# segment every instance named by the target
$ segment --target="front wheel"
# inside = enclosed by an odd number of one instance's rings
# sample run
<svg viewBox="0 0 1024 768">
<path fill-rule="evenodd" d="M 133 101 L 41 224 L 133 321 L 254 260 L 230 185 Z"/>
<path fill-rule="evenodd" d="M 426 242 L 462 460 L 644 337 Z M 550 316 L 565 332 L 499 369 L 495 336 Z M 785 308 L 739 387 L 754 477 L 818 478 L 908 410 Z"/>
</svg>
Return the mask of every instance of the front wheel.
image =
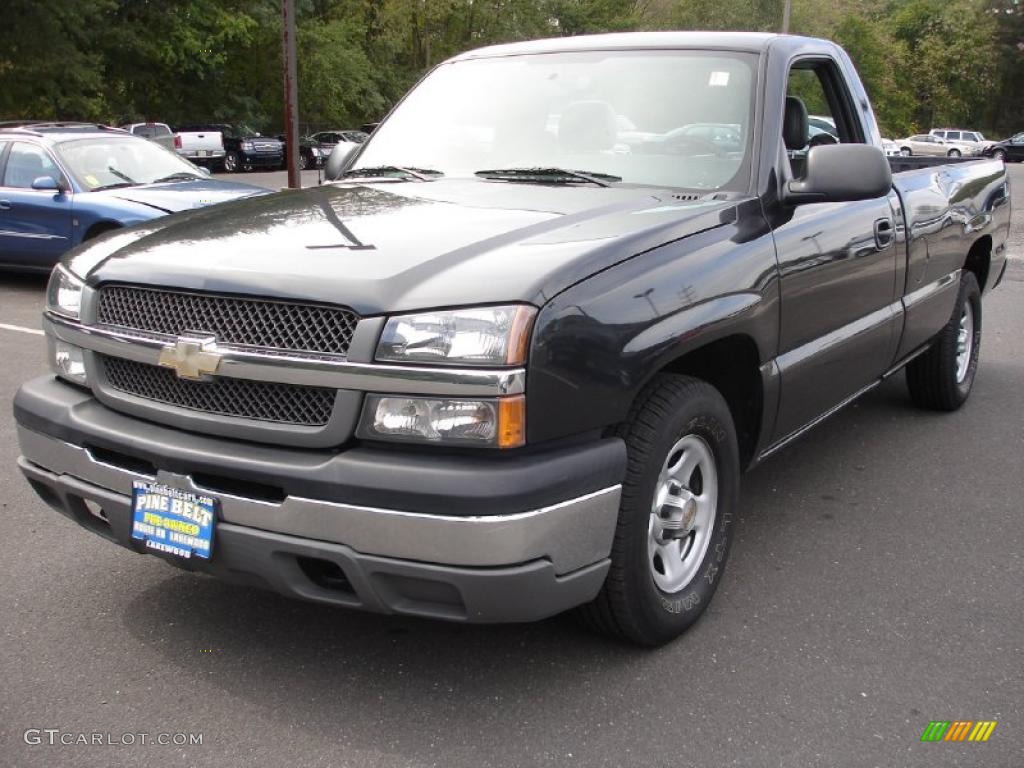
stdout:
<svg viewBox="0 0 1024 768">
<path fill-rule="evenodd" d="M 240 165 L 238 154 L 234 152 L 229 152 L 225 155 L 223 163 L 225 172 L 234 173 L 239 171 Z"/>
<path fill-rule="evenodd" d="M 721 578 L 733 536 L 740 474 L 736 434 L 729 408 L 720 393 L 707 383 L 687 376 L 661 375 L 640 395 L 620 433 L 627 446 L 628 461 L 608 577 L 595 601 L 579 609 L 587 624 L 605 634 L 653 647 L 673 639 L 695 622 L 707 607 Z"/>
<path fill-rule="evenodd" d="M 982 308 L 980 290 L 974 274 L 965 270 L 961 275 L 959 292 L 952 316 L 934 340 L 929 350 L 909 363 L 906 370 L 907 383 L 912 398 L 918 406 L 932 410 L 951 411 L 958 409 L 969 397 L 977 371 L 982 329 Z"/>
<path fill-rule="evenodd" d="M 900 150 L 900 155 L 906 157 L 912 156 L 912 150 L 908 147 L 902 147 Z"/>
</svg>

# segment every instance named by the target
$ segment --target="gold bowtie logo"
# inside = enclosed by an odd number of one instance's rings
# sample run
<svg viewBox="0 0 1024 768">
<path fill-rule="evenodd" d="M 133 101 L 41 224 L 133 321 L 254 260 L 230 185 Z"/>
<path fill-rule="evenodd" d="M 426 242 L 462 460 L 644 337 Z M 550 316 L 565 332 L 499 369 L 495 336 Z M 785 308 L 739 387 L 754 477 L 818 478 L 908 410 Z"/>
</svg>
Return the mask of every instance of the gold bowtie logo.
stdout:
<svg viewBox="0 0 1024 768">
<path fill-rule="evenodd" d="M 215 374 L 223 356 L 217 352 L 215 337 L 179 337 L 173 345 L 165 346 L 161 351 L 158 362 L 160 366 L 172 368 L 180 379 L 200 380 L 206 375 Z"/>
</svg>

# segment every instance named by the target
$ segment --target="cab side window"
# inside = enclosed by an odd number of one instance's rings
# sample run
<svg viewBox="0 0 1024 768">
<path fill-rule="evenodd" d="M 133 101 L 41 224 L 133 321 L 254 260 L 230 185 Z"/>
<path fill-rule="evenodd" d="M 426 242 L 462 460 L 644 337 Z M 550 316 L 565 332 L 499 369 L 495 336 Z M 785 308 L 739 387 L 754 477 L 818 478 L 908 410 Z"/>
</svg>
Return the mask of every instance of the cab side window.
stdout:
<svg viewBox="0 0 1024 768">
<path fill-rule="evenodd" d="M 812 59 L 795 63 L 791 69 L 788 80 L 784 120 L 784 142 L 794 178 L 803 178 L 807 153 L 815 146 L 840 143 L 865 143 L 860 124 L 857 120 L 844 80 L 831 60 Z M 803 128 L 806 118 L 806 132 Z"/>
<path fill-rule="evenodd" d="M 42 176 L 48 176 L 59 183 L 61 178 L 60 172 L 47 152 L 43 149 L 34 145 L 21 142 L 13 142 L 7 161 L 2 186 L 16 188 L 31 188 L 34 180 Z"/>
</svg>

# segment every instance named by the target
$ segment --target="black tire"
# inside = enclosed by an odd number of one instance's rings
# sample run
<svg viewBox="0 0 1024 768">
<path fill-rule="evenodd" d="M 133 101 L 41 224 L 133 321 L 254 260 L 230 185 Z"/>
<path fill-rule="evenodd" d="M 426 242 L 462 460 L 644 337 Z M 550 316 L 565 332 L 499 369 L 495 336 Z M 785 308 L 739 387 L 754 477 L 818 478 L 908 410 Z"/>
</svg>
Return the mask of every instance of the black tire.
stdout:
<svg viewBox="0 0 1024 768">
<path fill-rule="evenodd" d="M 912 361 L 906 368 L 906 381 L 913 401 L 920 407 L 940 411 L 954 411 L 961 407 L 970 395 L 977 370 L 982 331 L 982 307 L 980 291 L 975 275 L 965 270 L 961 275 L 958 298 L 951 318 L 935 338 L 929 350 Z M 968 307 L 971 314 L 970 348 L 967 353 L 966 368 L 961 379 L 958 362 L 961 324 Z"/>
<path fill-rule="evenodd" d="M 620 432 L 627 446 L 628 460 L 608 577 L 595 600 L 577 610 L 586 624 L 604 634 L 647 646 L 657 646 L 677 637 L 699 618 L 712 598 L 726 562 L 736 521 L 740 470 L 737 438 L 729 408 L 720 393 L 707 383 L 687 376 L 659 375 L 638 398 Z M 699 436 L 713 456 L 718 481 L 716 510 L 707 543 L 693 577 L 676 592 L 665 592 L 656 584 L 648 544 L 655 494 L 669 453 L 680 439 L 691 435 Z"/>
<path fill-rule="evenodd" d="M 948 157 L 953 158 L 957 158 L 961 157 L 961 152 L 956 149 L 952 149 L 948 151 Z"/>
<path fill-rule="evenodd" d="M 238 173 L 241 169 L 241 163 L 238 154 L 234 152 L 227 152 L 224 158 L 223 167 L 225 172 L 232 173 Z"/>
</svg>

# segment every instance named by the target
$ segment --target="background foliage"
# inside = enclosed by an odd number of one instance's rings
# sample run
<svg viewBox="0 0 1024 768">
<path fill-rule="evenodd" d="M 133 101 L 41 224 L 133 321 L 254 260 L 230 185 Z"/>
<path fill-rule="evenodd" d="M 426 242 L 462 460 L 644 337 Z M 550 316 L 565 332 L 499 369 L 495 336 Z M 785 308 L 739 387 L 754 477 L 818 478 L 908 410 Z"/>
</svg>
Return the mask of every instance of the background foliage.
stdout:
<svg viewBox="0 0 1024 768">
<path fill-rule="evenodd" d="M 267 132 L 281 125 L 280 0 L 4 0 L 0 34 L 0 118 L 87 119 L 117 123 L 148 118 L 174 123 L 210 119 L 246 123 Z M 545 36 L 646 29 L 718 29 L 777 30 L 782 17 L 782 0 L 298 0 L 300 115 L 304 128 L 353 127 L 378 119 L 430 67 L 456 52 L 491 43 Z M 791 32 L 834 38 L 849 50 L 868 87 L 885 133 L 894 137 L 943 125 L 979 128 L 999 137 L 1024 129 L 1024 0 L 794 0 Z"/>
</svg>

